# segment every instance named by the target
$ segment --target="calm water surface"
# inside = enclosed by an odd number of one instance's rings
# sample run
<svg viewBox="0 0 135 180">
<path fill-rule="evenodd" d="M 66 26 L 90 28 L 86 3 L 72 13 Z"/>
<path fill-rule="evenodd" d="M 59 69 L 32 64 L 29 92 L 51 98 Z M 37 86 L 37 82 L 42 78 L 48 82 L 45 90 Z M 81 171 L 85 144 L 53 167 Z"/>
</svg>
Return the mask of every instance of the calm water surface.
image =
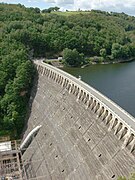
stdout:
<svg viewBox="0 0 135 180">
<path fill-rule="evenodd" d="M 88 67 L 82 68 L 63 68 L 64 70 L 73 75 L 77 77 L 80 75 L 83 81 L 84 81 L 95 88 L 108 97 L 118 104 L 127 111 L 135 117 L 135 61 L 128 63 L 115 64 L 103 65 L 92 65 Z"/>
</svg>

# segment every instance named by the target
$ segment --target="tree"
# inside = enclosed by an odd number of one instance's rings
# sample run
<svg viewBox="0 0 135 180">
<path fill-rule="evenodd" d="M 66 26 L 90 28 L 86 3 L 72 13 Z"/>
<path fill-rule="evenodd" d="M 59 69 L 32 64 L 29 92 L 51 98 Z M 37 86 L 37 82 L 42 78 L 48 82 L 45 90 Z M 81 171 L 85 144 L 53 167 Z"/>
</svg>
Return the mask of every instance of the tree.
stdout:
<svg viewBox="0 0 135 180">
<path fill-rule="evenodd" d="M 107 55 L 106 49 L 101 49 L 100 52 L 101 57 L 103 57 L 105 59 Z"/>
<path fill-rule="evenodd" d="M 82 63 L 83 65 L 84 59 L 84 54 L 81 53 L 80 55 L 79 52 L 75 49 L 72 50 L 67 48 L 63 50 L 63 58 L 66 64 L 70 65 L 71 66 L 75 66 L 73 67 L 80 66 Z"/>
<path fill-rule="evenodd" d="M 131 54 L 130 49 L 130 47 L 126 45 L 124 46 L 122 46 L 121 51 L 121 56 L 124 60 L 125 59 L 129 58 Z"/>
<path fill-rule="evenodd" d="M 50 13 L 51 11 L 51 9 L 44 9 L 43 8 L 42 13 Z"/>
<path fill-rule="evenodd" d="M 50 12 L 54 11 L 58 11 L 60 8 L 56 6 L 57 7 L 50 7 L 48 10 L 52 11 Z"/>
<path fill-rule="evenodd" d="M 56 6 L 57 7 L 54 7 L 55 12 L 56 11 L 59 11 L 60 8 Z"/>
<path fill-rule="evenodd" d="M 40 13 L 40 9 L 36 7 L 35 9 L 34 9 L 36 13 Z"/>
<path fill-rule="evenodd" d="M 120 58 L 121 57 L 121 53 L 122 47 L 121 45 L 117 43 L 113 43 L 112 46 L 111 54 L 112 54 L 113 59 Z"/>
</svg>

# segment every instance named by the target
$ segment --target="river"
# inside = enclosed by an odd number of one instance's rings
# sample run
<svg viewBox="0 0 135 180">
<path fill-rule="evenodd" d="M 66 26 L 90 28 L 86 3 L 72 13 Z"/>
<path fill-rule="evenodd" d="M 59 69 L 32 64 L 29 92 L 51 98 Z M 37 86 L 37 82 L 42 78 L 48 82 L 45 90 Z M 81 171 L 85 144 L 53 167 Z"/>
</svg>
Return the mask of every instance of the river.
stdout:
<svg viewBox="0 0 135 180">
<path fill-rule="evenodd" d="M 135 117 L 135 61 L 127 63 L 112 64 L 102 65 L 98 64 L 89 66 L 84 68 L 70 68 L 68 67 L 62 69 L 65 70 L 65 71 L 77 77 L 80 75 L 82 80 L 92 86 L 111 99 L 119 105 L 128 112 Z"/>
</svg>

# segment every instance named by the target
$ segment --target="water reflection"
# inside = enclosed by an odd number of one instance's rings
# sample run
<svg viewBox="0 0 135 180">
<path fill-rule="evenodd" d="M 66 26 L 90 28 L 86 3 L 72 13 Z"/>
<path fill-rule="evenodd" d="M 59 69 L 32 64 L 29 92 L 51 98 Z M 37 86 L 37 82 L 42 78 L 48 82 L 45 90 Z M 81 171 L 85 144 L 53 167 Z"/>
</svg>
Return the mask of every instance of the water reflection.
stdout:
<svg viewBox="0 0 135 180">
<path fill-rule="evenodd" d="M 101 65 L 92 65 L 88 67 L 84 68 L 63 68 L 64 70 L 73 75 L 77 77 L 80 75 L 83 81 L 84 81 L 94 87 L 114 101 L 135 117 L 135 60 L 134 62 L 117 64 Z"/>
</svg>

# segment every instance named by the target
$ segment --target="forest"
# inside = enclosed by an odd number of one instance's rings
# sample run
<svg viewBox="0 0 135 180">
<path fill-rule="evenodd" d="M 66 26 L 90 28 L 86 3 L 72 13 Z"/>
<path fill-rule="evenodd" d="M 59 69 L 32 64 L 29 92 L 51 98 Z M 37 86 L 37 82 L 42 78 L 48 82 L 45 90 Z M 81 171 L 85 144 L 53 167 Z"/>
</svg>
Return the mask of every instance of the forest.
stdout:
<svg viewBox="0 0 135 180">
<path fill-rule="evenodd" d="M 33 79 L 36 72 L 33 64 L 32 59 L 37 58 L 47 58 L 45 59 L 57 58 L 63 55 L 63 63 L 72 66 L 79 66 L 93 60 L 102 61 L 116 61 L 121 59 L 126 60 L 135 58 L 135 17 L 127 15 L 123 13 L 106 12 L 97 10 L 93 10 L 86 12 L 82 12 L 82 11 L 74 13 L 64 12 L 58 12 L 59 8 L 50 8 L 49 11 L 45 10 L 41 10 L 38 8 L 27 8 L 20 4 L 8 4 L 0 3 L 0 47 L 1 47 L 0 52 L 0 135 L 8 134 L 14 137 L 19 137 L 22 132 L 26 117 L 31 88 L 33 83 Z"/>
</svg>

